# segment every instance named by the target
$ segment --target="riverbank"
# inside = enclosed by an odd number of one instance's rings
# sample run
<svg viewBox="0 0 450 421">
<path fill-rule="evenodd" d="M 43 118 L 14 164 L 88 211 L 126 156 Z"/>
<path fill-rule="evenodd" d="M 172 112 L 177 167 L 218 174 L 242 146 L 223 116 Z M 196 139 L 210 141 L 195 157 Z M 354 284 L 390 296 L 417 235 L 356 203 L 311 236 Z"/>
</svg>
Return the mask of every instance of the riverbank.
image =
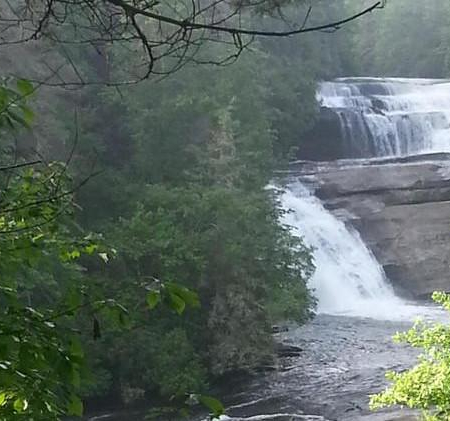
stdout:
<svg viewBox="0 0 450 421">
<path fill-rule="evenodd" d="M 381 391 L 387 384 L 384 373 L 388 370 L 402 370 L 413 365 L 418 352 L 411 348 L 393 343 L 391 337 L 398 331 L 403 331 L 411 327 L 413 321 L 391 321 L 342 316 L 318 315 L 312 322 L 300 327 L 292 325 L 289 330 L 275 335 L 277 340 L 298 352 L 286 353 L 278 359 L 276 369 L 256 376 L 247 381 L 235 382 L 223 387 L 220 397 L 226 406 L 227 419 L 254 421 L 270 420 L 277 421 L 291 418 L 285 416 L 303 415 L 293 419 L 341 421 L 412 421 L 417 419 L 414 412 L 399 409 L 375 413 L 368 409 L 369 395 Z M 145 421 L 145 411 L 131 413 L 123 412 L 89 418 L 92 421 Z M 443 318 L 442 312 L 430 307 L 417 307 L 417 315 L 432 319 Z M 204 419 L 204 415 L 190 419 L 196 421 Z"/>
<path fill-rule="evenodd" d="M 260 379 L 256 379 L 248 385 L 245 394 L 232 395 L 226 399 L 234 402 L 227 412 L 231 417 L 250 417 L 284 413 L 297 414 L 301 413 L 324 417 L 329 420 L 350 421 L 362 419 L 368 420 L 411 419 L 411 413 L 395 411 L 392 415 L 371 413 L 368 407 L 369 395 L 382 390 L 387 384 L 384 375 L 387 370 L 401 370 L 412 365 L 417 355 L 416 350 L 392 343 L 391 336 L 397 332 L 408 329 L 413 324 L 409 321 L 386 321 L 348 317 L 320 315 L 305 326 L 290 329 L 289 332 L 278 334 L 278 339 L 285 344 L 297 347 L 302 350 L 299 356 L 280 358 L 278 369 Z"/>
</svg>

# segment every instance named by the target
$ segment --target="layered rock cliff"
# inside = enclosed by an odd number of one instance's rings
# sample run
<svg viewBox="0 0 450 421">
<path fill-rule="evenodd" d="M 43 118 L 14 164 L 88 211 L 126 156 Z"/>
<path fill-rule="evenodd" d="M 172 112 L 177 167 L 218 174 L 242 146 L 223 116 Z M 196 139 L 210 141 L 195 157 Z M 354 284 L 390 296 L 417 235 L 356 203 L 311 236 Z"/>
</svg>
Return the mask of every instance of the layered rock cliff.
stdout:
<svg viewBox="0 0 450 421">
<path fill-rule="evenodd" d="M 333 213 L 357 229 L 384 269 L 389 279 L 400 294 L 416 298 L 428 298 L 434 290 L 450 290 L 450 154 L 431 154 L 402 158 L 367 160 L 344 160 L 329 162 L 298 161 L 292 165 L 292 177 L 297 178 L 304 183 L 312 185 L 317 195 Z"/>
</svg>

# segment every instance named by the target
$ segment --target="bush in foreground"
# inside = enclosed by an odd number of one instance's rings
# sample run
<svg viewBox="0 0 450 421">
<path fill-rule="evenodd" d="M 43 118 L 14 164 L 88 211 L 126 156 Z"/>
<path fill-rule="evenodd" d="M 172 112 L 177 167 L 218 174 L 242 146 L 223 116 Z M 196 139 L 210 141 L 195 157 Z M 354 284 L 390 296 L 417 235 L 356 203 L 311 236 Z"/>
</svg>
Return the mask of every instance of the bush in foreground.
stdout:
<svg viewBox="0 0 450 421">
<path fill-rule="evenodd" d="M 442 323 L 428 323 L 421 321 L 417 321 L 411 330 L 403 333 L 399 333 L 394 336 L 395 342 L 408 344 L 413 347 L 422 349 L 422 353 L 418 358 L 418 363 L 412 368 L 403 372 L 388 372 L 386 376 L 393 384 L 382 393 L 371 396 L 370 405 L 372 410 L 395 405 L 421 410 L 424 419 L 428 421 L 435 421 L 450 420 L 450 326 Z M 432 299 L 450 313 L 450 295 L 442 292 L 434 292 Z"/>
</svg>

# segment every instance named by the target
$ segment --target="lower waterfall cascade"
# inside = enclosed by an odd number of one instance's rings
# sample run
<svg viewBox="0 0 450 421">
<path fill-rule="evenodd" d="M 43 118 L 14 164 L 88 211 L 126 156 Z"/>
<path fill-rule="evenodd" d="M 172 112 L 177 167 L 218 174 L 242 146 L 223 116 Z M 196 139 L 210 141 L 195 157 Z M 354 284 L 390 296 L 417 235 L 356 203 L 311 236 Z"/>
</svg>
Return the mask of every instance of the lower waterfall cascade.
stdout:
<svg viewBox="0 0 450 421">
<path fill-rule="evenodd" d="M 318 301 L 317 312 L 326 314 L 351 316 L 390 320 L 409 320 L 420 314 L 425 316 L 431 308 L 420 308 L 415 305 L 409 304 L 397 296 L 388 281 L 383 269 L 361 238 L 357 231 L 349 227 L 325 208 L 319 199 L 312 194 L 303 184 L 297 182 L 289 185 L 281 196 L 281 203 L 287 211 L 284 216 L 282 222 L 291 227 L 294 234 L 302 238 L 308 246 L 313 248 L 313 253 L 316 269 L 309 285 Z"/>
</svg>

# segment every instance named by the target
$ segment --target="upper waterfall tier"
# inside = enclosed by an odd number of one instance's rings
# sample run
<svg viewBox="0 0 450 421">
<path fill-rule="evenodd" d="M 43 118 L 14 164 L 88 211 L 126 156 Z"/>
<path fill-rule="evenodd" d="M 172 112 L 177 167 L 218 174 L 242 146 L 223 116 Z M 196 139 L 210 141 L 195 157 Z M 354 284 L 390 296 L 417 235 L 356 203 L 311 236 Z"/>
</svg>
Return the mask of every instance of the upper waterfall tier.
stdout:
<svg viewBox="0 0 450 421">
<path fill-rule="evenodd" d="M 317 94 L 317 99 L 323 111 L 327 110 L 336 114 L 339 120 L 342 141 L 340 157 L 370 157 L 405 156 L 431 152 L 450 152 L 450 81 L 445 80 L 387 78 L 344 78 L 329 82 L 321 82 Z"/>
</svg>

